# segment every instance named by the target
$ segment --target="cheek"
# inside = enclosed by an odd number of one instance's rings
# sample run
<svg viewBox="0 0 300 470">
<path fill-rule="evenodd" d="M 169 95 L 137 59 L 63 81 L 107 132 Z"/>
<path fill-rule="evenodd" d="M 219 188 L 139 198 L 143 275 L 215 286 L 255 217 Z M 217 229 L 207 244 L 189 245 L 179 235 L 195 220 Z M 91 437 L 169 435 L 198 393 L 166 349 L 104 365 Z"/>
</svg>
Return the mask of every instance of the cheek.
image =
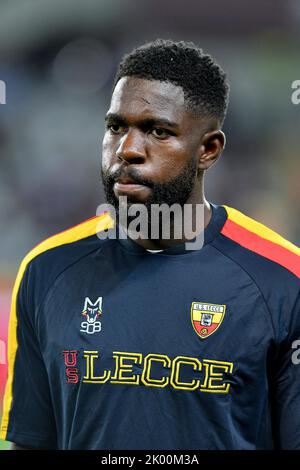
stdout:
<svg viewBox="0 0 300 470">
<path fill-rule="evenodd" d="M 187 146 L 182 140 L 175 137 L 171 137 L 170 139 L 160 141 L 150 142 L 151 148 L 151 152 L 154 156 L 159 154 L 161 158 L 166 164 L 169 162 L 174 164 L 178 162 L 179 165 L 186 160 L 188 154 L 190 149 Z"/>
<path fill-rule="evenodd" d="M 162 180 L 163 182 L 166 178 L 171 178 L 174 176 L 176 176 L 186 167 L 189 156 L 186 149 L 179 145 L 175 143 L 165 143 L 167 144 L 157 146 L 151 150 L 152 156 L 152 162 L 153 170 L 157 176 L 157 181 Z"/>
</svg>

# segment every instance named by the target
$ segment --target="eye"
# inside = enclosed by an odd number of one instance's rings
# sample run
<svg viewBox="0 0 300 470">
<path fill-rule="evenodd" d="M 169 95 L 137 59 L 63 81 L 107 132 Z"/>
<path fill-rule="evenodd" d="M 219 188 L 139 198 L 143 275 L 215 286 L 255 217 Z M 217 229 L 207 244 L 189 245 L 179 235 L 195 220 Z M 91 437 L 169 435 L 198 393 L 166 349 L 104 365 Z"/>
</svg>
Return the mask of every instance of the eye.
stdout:
<svg viewBox="0 0 300 470">
<path fill-rule="evenodd" d="M 157 138 L 162 140 L 170 136 L 171 135 L 170 132 L 162 128 L 155 128 L 153 129 L 152 130 L 152 134 Z"/>
<path fill-rule="evenodd" d="M 119 134 L 123 132 L 124 130 L 124 126 L 122 126 L 118 124 L 108 124 L 107 127 L 107 129 L 111 131 L 114 134 Z"/>
</svg>

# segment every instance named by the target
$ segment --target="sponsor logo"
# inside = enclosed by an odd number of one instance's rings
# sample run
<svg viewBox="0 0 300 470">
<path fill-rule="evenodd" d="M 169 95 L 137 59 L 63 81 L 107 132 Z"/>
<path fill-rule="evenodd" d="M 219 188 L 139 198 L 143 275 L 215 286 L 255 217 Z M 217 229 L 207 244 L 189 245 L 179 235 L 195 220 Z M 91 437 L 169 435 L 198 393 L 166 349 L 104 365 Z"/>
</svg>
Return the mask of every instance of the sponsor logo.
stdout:
<svg viewBox="0 0 300 470">
<path fill-rule="evenodd" d="M 81 322 L 81 327 L 80 331 L 89 334 L 93 334 L 101 331 L 101 323 L 98 318 L 102 315 L 102 297 L 100 297 L 93 303 L 89 297 L 85 297 L 84 306 L 82 314 L 85 318 L 85 320 Z"/>
</svg>

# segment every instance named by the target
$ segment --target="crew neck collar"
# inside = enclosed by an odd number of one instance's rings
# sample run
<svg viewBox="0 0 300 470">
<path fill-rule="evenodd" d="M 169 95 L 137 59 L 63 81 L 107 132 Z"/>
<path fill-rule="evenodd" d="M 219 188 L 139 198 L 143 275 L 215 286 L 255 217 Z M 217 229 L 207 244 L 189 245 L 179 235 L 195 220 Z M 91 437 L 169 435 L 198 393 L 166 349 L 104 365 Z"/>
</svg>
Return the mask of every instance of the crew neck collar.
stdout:
<svg viewBox="0 0 300 470">
<path fill-rule="evenodd" d="M 180 243 L 165 249 L 161 250 L 161 252 L 158 252 L 160 250 L 148 250 L 143 247 L 139 245 L 133 240 L 129 238 L 123 239 L 119 238 L 117 240 L 123 248 L 136 254 L 144 254 L 159 256 L 182 254 L 188 254 L 193 253 L 198 250 L 186 250 L 186 243 Z M 223 206 L 210 203 L 211 208 L 212 212 L 210 222 L 204 230 L 204 246 L 212 242 L 220 232 L 227 218 L 227 214 L 225 209 Z M 151 253 L 151 251 L 158 251 L 155 253 Z"/>
</svg>

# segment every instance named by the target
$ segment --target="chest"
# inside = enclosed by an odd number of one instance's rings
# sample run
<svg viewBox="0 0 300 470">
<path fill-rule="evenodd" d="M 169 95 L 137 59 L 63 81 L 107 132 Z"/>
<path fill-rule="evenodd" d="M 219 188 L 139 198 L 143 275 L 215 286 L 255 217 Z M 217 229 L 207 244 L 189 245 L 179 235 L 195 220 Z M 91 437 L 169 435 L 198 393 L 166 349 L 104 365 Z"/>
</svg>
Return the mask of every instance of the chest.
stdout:
<svg viewBox="0 0 300 470">
<path fill-rule="evenodd" d="M 194 260 L 171 260 L 167 262 L 152 258 L 132 263 L 91 263 L 69 270 L 57 279 L 49 291 L 39 316 L 39 336 L 49 373 L 54 374 L 59 370 L 67 382 L 82 380 L 89 383 L 125 383 L 134 384 L 147 383 L 160 387 L 172 384 L 176 388 L 202 387 L 223 392 L 229 387 L 224 378 L 233 375 L 235 370 L 241 370 L 242 374 L 254 377 L 265 369 L 268 349 L 272 334 L 267 310 L 260 292 L 248 276 L 231 264 L 211 263 L 211 259 Z"/>
</svg>

